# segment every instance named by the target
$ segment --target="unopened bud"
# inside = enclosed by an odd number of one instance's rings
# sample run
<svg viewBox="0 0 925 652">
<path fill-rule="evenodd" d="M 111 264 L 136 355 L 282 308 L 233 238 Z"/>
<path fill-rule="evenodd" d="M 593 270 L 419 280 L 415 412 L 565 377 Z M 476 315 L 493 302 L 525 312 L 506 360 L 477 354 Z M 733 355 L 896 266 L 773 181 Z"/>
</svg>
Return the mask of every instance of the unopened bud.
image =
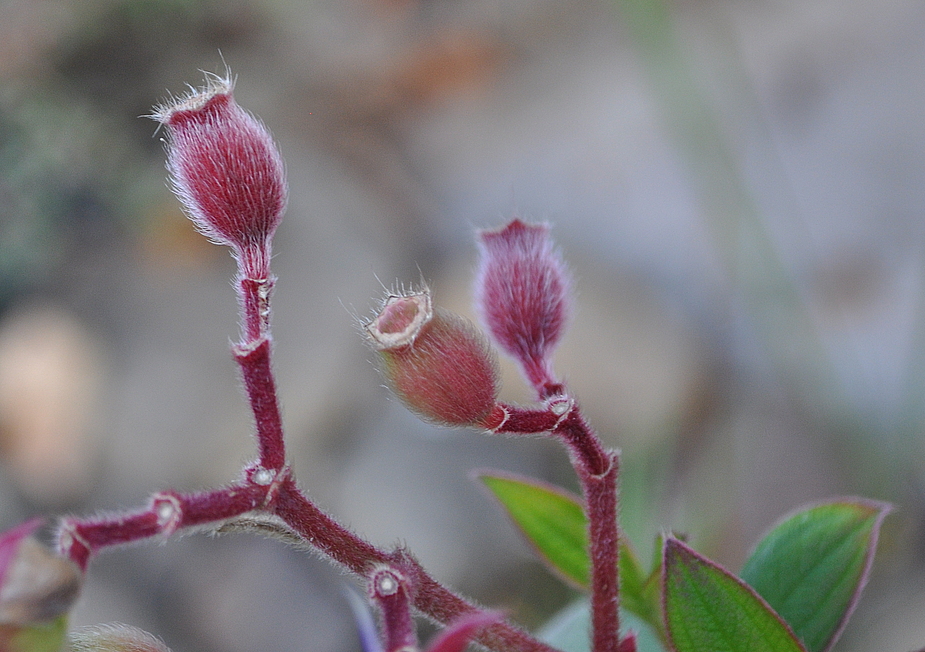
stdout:
<svg viewBox="0 0 925 652">
<path fill-rule="evenodd" d="M 376 318 L 365 327 L 370 343 L 379 354 L 382 373 L 391 388 L 406 405 L 427 420 L 443 425 L 458 426 L 481 425 L 491 413 L 495 405 L 498 391 L 498 374 L 495 356 L 484 336 L 470 323 L 460 316 L 432 307 L 430 293 L 425 291 L 387 298 Z"/>
<path fill-rule="evenodd" d="M 269 274 L 270 239 L 281 220 L 287 201 L 287 193 L 283 161 L 267 128 L 233 100 L 231 79 L 210 75 L 206 87 L 157 107 L 152 117 L 168 128 L 168 166 L 175 191 L 198 229 L 216 242 L 232 247 L 247 278 L 265 279 Z"/>
<path fill-rule="evenodd" d="M 485 326 L 502 349 L 520 362 L 529 380 L 537 387 L 552 381 L 548 361 L 563 333 L 568 314 L 569 284 L 565 268 L 549 236 L 549 226 L 529 224 L 515 219 L 499 230 L 481 231 L 479 239 L 481 256 L 476 288 L 477 303 Z"/>
</svg>

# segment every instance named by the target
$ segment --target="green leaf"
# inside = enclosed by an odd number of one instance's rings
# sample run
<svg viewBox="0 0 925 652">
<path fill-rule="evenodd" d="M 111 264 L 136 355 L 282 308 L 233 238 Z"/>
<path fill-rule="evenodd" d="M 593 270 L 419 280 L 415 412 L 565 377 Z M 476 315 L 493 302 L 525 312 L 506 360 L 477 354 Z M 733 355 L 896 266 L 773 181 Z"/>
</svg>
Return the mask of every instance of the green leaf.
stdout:
<svg viewBox="0 0 925 652">
<path fill-rule="evenodd" d="M 806 652 L 786 623 L 746 584 L 724 569 L 675 539 L 665 540 L 664 553 L 663 587 L 666 624 L 670 641 L 677 652 Z"/>
<path fill-rule="evenodd" d="M 567 581 L 582 588 L 587 588 L 589 583 L 590 563 L 587 551 L 587 526 L 583 507 L 579 499 L 563 489 L 535 480 L 506 474 L 482 473 L 478 477 L 505 509 L 515 524 L 544 561 Z"/>
<path fill-rule="evenodd" d="M 581 501 L 578 497 L 560 488 L 534 479 L 498 472 L 483 472 L 477 476 L 492 493 L 527 540 L 551 569 L 570 583 L 584 589 L 588 589 L 590 562 L 587 550 L 587 521 Z M 647 574 L 642 568 L 635 553 L 624 535 L 620 542 L 620 574 L 621 606 L 639 616 L 656 629 L 660 628 L 660 597 L 657 573 Z"/>
<path fill-rule="evenodd" d="M 788 623 L 811 652 L 829 650 L 837 639 L 856 604 L 872 563 L 880 526 L 891 506 L 871 501 L 851 499 L 820 504 L 803 510 L 783 519 L 761 540 L 742 568 L 741 577 L 759 593 Z"/>
<path fill-rule="evenodd" d="M 658 609 L 658 601 L 653 602 L 647 599 L 647 582 L 649 578 L 644 572 L 633 549 L 625 541 L 626 537 L 622 536 L 620 543 L 619 570 L 621 606 L 622 607 L 640 615 L 647 614 L 654 608 L 657 613 Z"/>
<path fill-rule="evenodd" d="M 661 615 L 661 604 L 660 563 L 647 575 L 643 570 L 633 549 L 624 535 L 620 543 L 620 555 L 619 559 L 620 603 L 621 608 L 633 613 L 640 618 L 656 631 L 663 634 L 663 625 Z"/>
<path fill-rule="evenodd" d="M 633 611 L 650 625 L 663 642 L 667 641 L 667 634 L 663 617 L 662 598 L 662 571 L 664 559 L 663 551 L 665 535 L 661 534 L 656 537 L 655 549 L 657 552 L 654 556 L 652 567 L 648 577 L 642 587 L 638 602 L 640 609 Z M 625 602 L 626 608 L 630 609 L 636 606 L 636 602 Z M 623 565 L 623 560 L 621 556 L 621 569 Z"/>
<path fill-rule="evenodd" d="M 59 652 L 65 648 L 68 618 L 67 614 L 63 614 L 51 620 L 33 623 L 23 626 L 0 625 L 0 648 L 7 652 Z"/>
<path fill-rule="evenodd" d="M 591 620 L 588 600 L 584 599 L 568 606 L 558 613 L 543 627 L 536 633 L 539 639 L 563 652 L 590 652 L 590 638 Z M 649 625 L 630 613 L 621 611 L 621 633 L 632 632 L 636 634 L 636 642 L 637 652 L 665 652 L 666 648 L 660 643 L 658 638 Z"/>
</svg>

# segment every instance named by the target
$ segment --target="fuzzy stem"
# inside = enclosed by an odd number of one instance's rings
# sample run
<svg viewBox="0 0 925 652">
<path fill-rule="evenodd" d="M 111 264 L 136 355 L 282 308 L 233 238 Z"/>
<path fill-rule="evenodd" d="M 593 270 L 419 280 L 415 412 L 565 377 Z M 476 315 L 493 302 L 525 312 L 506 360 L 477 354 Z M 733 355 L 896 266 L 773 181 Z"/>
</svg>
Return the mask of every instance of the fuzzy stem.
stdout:
<svg viewBox="0 0 925 652">
<path fill-rule="evenodd" d="M 561 440 L 568 449 L 572 463 L 581 484 L 588 518 L 589 554 L 591 560 L 592 634 L 594 652 L 617 652 L 619 644 L 619 573 L 618 560 L 619 548 L 617 480 L 619 469 L 619 457 L 616 452 L 605 450 L 600 440 L 572 400 L 557 393 L 558 398 L 548 400 L 546 410 L 531 410 L 500 404 L 497 409 L 503 410 L 503 421 L 491 432 L 531 434 L 547 433 Z"/>
<path fill-rule="evenodd" d="M 170 491 L 161 492 L 153 496 L 148 508 L 136 512 L 105 517 L 84 519 L 68 518 L 63 520 L 58 542 L 61 552 L 85 571 L 91 558 L 106 548 L 132 543 L 159 536 L 167 537 L 178 530 L 222 522 L 260 508 L 265 503 L 270 487 L 247 482 L 219 489 L 192 494 L 182 494 Z"/>
<path fill-rule="evenodd" d="M 556 381 L 548 359 L 540 358 L 526 358 L 521 363 L 524 374 L 539 396 L 540 400 L 545 400 L 554 396 L 564 394 L 565 390 L 564 385 Z"/>
<path fill-rule="evenodd" d="M 237 280 L 241 315 L 242 339 L 240 346 L 245 348 L 255 345 L 259 340 L 270 337 L 270 296 L 276 279 L 270 275 L 266 278 L 255 279 L 244 276 L 244 269 L 239 269 L 240 275 Z"/>
<path fill-rule="evenodd" d="M 431 577 L 406 549 L 398 549 L 393 555 L 393 563 L 399 564 L 407 576 L 411 577 L 415 587 L 414 605 L 423 614 L 438 624 L 445 626 L 480 612 L 484 613 L 485 609 L 455 594 Z M 553 648 L 533 637 L 525 631 L 506 622 L 502 621 L 486 627 L 473 637 L 474 641 L 491 650 L 529 652 L 556 652 Z"/>
<path fill-rule="evenodd" d="M 619 567 L 618 562 L 619 546 L 617 480 L 619 469 L 619 456 L 615 451 L 605 451 L 599 439 L 582 416 L 577 406 L 573 406 L 551 433 L 563 440 L 570 451 L 574 467 L 579 477 L 585 499 L 589 531 L 589 554 L 591 559 L 592 649 L 596 652 L 616 652 L 619 648 Z"/>
<path fill-rule="evenodd" d="M 431 577 L 408 551 L 401 549 L 388 553 L 377 548 L 351 532 L 322 511 L 299 490 L 293 479 L 288 478 L 281 484 L 274 512 L 309 544 L 356 575 L 366 577 L 374 566 L 384 564 L 395 564 L 408 578 L 414 588 L 413 604 L 416 609 L 435 622 L 445 626 L 461 617 L 483 611 L 481 607 L 455 594 Z M 539 641 L 522 630 L 506 622 L 499 622 L 481 631 L 473 640 L 496 652 L 554 652 L 553 648 Z"/>
<path fill-rule="evenodd" d="M 462 617 L 485 613 L 484 609 L 453 593 L 430 576 L 408 552 L 402 549 L 388 554 L 351 532 L 321 510 L 301 492 L 285 463 L 285 450 L 281 415 L 270 360 L 269 300 L 274 278 L 256 279 L 247 277 L 242 271 L 238 283 L 242 322 L 242 342 L 234 348 L 234 356 L 241 369 L 247 395 L 255 420 L 259 457 L 257 465 L 245 469 L 244 481 L 222 489 L 191 494 L 164 492 L 155 495 L 146 510 L 103 518 L 65 519 L 59 533 L 59 549 L 85 570 L 91 558 L 107 547 L 132 543 L 158 536 L 168 536 L 179 530 L 219 524 L 251 512 L 274 515 L 280 518 L 305 542 L 356 575 L 367 579 L 377 566 L 397 563 L 407 577 L 412 588 L 410 597 L 415 608 L 436 622 L 446 626 Z M 496 652 L 556 652 L 551 648 L 510 623 L 498 622 L 482 630 L 473 640 Z"/>
<path fill-rule="evenodd" d="M 59 535 L 59 549 L 84 570 L 92 557 L 109 547 L 128 544 L 160 536 L 168 536 L 180 530 L 219 524 L 249 512 L 271 514 L 280 518 L 305 542 L 357 576 L 367 578 L 377 566 L 394 565 L 404 573 L 413 588 L 413 606 L 436 623 L 448 625 L 462 617 L 485 612 L 483 608 L 453 593 L 430 576 L 407 550 L 401 549 L 391 552 L 381 550 L 353 533 L 322 511 L 300 491 L 288 468 L 268 478 L 263 467 L 252 467 L 246 471 L 245 481 L 225 488 L 193 494 L 166 492 L 155 494 L 148 508 L 134 513 L 103 518 L 64 519 Z M 551 648 L 508 622 L 498 622 L 482 630 L 473 640 L 496 652 L 556 652 Z"/>
<path fill-rule="evenodd" d="M 587 475 L 581 479 L 588 513 L 590 557 L 592 561 L 591 576 L 593 651 L 598 652 L 617 651 L 619 643 L 619 578 L 618 555 L 619 535 L 617 523 L 617 479 L 619 468 L 619 456 L 614 452 L 609 452 L 610 468 L 601 475 Z"/>
<path fill-rule="evenodd" d="M 382 628 L 385 652 L 414 652 L 418 649 L 416 633 L 411 611 L 410 585 L 399 570 L 394 567 L 378 567 L 371 575 L 368 588 L 369 597 L 378 605 L 382 618 Z"/>
<path fill-rule="evenodd" d="M 497 404 L 492 415 L 497 418 L 498 426 L 489 429 L 493 434 L 548 434 L 556 427 L 562 417 L 549 410 L 532 410 L 504 404 Z"/>
<path fill-rule="evenodd" d="M 273 512 L 279 517 L 305 541 L 320 552 L 360 577 L 366 577 L 374 566 L 389 563 L 390 558 L 388 554 L 356 535 L 323 511 L 303 494 L 293 479 L 289 478 L 281 484 Z"/>
<path fill-rule="evenodd" d="M 577 470 L 593 475 L 604 475 L 611 467 L 610 455 L 604 448 L 599 438 L 581 414 L 577 405 L 573 405 L 550 433 L 561 439 L 569 449 L 573 456 L 573 462 Z"/>
<path fill-rule="evenodd" d="M 240 366 L 248 399 L 255 419 L 260 465 L 267 469 L 277 471 L 285 466 L 285 448 L 281 415 L 277 395 L 275 382 L 270 363 L 271 348 L 269 339 L 264 337 L 247 348 L 235 347 L 234 356 Z"/>
</svg>

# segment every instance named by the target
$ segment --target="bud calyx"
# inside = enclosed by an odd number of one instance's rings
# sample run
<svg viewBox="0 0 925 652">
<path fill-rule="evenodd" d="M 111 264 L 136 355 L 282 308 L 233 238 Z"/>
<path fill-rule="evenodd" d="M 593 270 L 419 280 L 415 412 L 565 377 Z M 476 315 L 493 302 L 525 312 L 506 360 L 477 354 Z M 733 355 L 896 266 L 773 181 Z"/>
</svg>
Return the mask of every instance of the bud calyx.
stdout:
<svg viewBox="0 0 925 652">
<path fill-rule="evenodd" d="M 412 344 L 422 328 L 434 317 L 430 294 L 427 290 L 403 296 L 390 295 L 385 301 L 377 317 L 366 326 L 373 346 L 380 350 L 396 348 Z"/>
</svg>

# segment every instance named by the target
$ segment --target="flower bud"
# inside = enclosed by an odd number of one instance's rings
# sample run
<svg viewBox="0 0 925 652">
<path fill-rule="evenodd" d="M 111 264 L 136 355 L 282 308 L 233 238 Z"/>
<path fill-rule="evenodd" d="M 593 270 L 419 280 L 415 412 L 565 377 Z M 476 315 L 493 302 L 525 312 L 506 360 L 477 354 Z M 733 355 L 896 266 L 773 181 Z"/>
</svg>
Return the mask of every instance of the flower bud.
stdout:
<svg viewBox="0 0 925 652">
<path fill-rule="evenodd" d="M 552 382 L 549 359 L 563 332 L 568 313 L 569 283 L 565 268 L 550 239 L 548 226 L 528 224 L 516 218 L 500 230 L 482 231 L 479 236 L 480 262 L 476 285 L 476 300 L 485 326 L 502 349 L 520 362 L 530 382 L 537 387 Z"/>
<path fill-rule="evenodd" d="M 240 107 L 232 98 L 232 82 L 228 79 L 210 75 L 206 87 L 157 107 L 152 117 L 168 128 L 168 165 L 175 191 L 198 229 L 216 242 L 232 247 L 247 278 L 263 279 L 269 275 L 270 239 L 281 220 L 287 201 L 287 193 L 283 161 L 269 132 L 261 122 Z"/>
<path fill-rule="evenodd" d="M 470 323 L 460 316 L 432 307 L 429 290 L 401 296 L 388 296 L 378 315 L 365 327 L 372 347 L 379 353 L 382 373 L 391 388 L 408 407 L 429 421 L 448 426 L 470 426 L 482 424 L 494 408 L 498 391 L 498 374 L 495 356 L 484 336 Z"/>
</svg>

